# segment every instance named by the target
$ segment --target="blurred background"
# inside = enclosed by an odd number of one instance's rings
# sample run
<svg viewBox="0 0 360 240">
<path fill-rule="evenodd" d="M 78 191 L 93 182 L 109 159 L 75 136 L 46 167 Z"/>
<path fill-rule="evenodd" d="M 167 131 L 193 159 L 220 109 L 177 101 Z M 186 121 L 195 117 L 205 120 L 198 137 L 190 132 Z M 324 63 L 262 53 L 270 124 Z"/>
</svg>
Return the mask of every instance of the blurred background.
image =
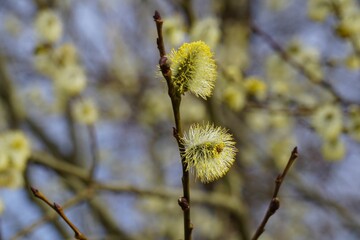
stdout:
<svg viewBox="0 0 360 240">
<path fill-rule="evenodd" d="M 91 239 L 183 239 L 183 214 L 176 200 L 182 195 L 181 166 L 176 142 L 172 135 L 174 121 L 165 82 L 158 70 L 159 55 L 156 44 L 156 28 L 153 19 L 154 11 L 158 10 L 164 20 L 163 30 L 167 52 L 185 42 L 201 40 L 210 45 L 217 63 L 218 77 L 213 96 L 206 101 L 187 93 L 182 99 L 181 114 L 185 132 L 194 123 L 210 122 L 227 128 L 236 140 L 238 152 L 236 161 L 226 176 L 210 184 L 203 184 L 191 175 L 193 239 L 250 239 L 264 215 L 272 195 L 276 176 L 282 171 L 294 147 L 298 146 L 300 156 L 290 171 L 279 193 L 281 207 L 270 220 L 261 239 L 360 239 L 359 157 L 360 153 L 360 22 L 359 1 L 351 0 L 175 0 L 171 1 L 121 0 L 0 0 L 0 239 L 73 239 L 73 232 L 47 205 L 32 196 L 28 186 L 35 186 L 50 199 L 66 207 L 65 212 L 77 227 Z"/>
</svg>

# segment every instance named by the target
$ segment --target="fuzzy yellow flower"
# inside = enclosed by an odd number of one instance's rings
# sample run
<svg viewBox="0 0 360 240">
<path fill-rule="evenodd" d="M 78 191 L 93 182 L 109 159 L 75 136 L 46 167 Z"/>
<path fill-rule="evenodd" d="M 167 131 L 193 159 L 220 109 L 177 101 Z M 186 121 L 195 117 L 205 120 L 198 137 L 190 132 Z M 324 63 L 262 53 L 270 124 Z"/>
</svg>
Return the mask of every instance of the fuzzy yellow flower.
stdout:
<svg viewBox="0 0 360 240">
<path fill-rule="evenodd" d="M 214 125 L 207 123 L 209 124 L 193 124 L 184 136 L 182 140 L 185 148 L 184 153 L 185 161 L 188 165 L 188 170 L 192 170 L 195 172 L 196 176 L 201 182 L 206 183 L 211 182 L 223 176 L 227 173 L 234 161 L 236 152 L 235 143 L 231 134 L 227 133 L 226 129 L 219 127 L 215 127 Z"/>
<path fill-rule="evenodd" d="M 209 47 L 203 41 L 198 41 L 190 43 L 184 43 L 177 51 L 173 49 L 168 59 L 171 61 L 171 65 L 173 84 L 177 87 L 181 94 L 183 94 L 189 90 L 192 93 L 205 99 L 211 95 L 217 76 L 215 60 L 214 61 L 213 55 Z"/>
</svg>

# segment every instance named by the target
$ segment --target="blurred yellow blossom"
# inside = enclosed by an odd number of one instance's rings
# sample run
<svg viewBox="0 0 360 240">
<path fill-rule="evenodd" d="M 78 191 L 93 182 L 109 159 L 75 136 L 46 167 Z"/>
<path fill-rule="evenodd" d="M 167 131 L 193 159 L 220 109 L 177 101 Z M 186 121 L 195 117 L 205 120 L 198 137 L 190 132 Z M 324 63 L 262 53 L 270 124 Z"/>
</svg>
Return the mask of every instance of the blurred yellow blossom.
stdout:
<svg viewBox="0 0 360 240">
<path fill-rule="evenodd" d="M 86 75 L 84 71 L 80 66 L 74 65 L 69 65 L 64 68 L 59 70 L 56 75 L 55 80 L 55 87 L 56 87 L 60 94 L 64 94 L 70 96 L 78 95 L 80 93 L 85 89 L 87 80 Z"/>
<path fill-rule="evenodd" d="M 48 77 L 52 78 L 55 74 L 57 70 L 57 66 L 54 64 L 53 57 L 53 50 L 51 46 L 47 44 L 40 44 L 38 45 L 37 45 L 34 51 L 34 60 L 33 58 L 34 63 L 33 64 L 36 70 L 40 73 Z"/>
<path fill-rule="evenodd" d="M 253 131 L 257 132 L 261 132 L 269 128 L 269 116 L 268 112 L 261 109 L 260 109 L 258 110 L 251 111 L 246 113 L 246 122 Z"/>
<path fill-rule="evenodd" d="M 290 136 L 277 136 L 277 138 L 275 139 L 271 139 L 269 142 L 269 146 L 270 155 L 273 158 L 275 165 L 278 169 L 284 169 L 288 161 L 291 152 L 295 145 L 295 140 Z"/>
<path fill-rule="evenodd" d="M 287 50 L 288 52 L 295 61 L 303 66 L 304 70 L 309 77 L 312 82 L 319 83 L 323 78 L 323 73 L 320 60 L 321 58 L 320 52 L 316 48 L 308 46 L 304 46 L 298 39 L 295 39 L 289 43 Z"/>
<path fill-rule="evenodd" d="M 291 127 L 292 126 L 292 122 L 290 116 L 291 116 L 290 113 L 287 113 L 283 111 L 274 111 L 270 113 L 269 119 L 270 125 L 275 128 L 280 129 L 287 129 Z"/>
<path fill-rule="evenodd" d="M 6 16 L 5 15 L 5 20 L 3 23 L 4 25 L 6 30 L 13 36 L 18 36 L 19 32 L 20 34 L 22 30 L 22 24 L 21 22 L 16 15 L 10 14 Z"/>
<path fill-rule="evenodd" d="M 19 188 L 23 186 L 24 182 L 23 176 L 23 172 L 16 169 L 6 169 L 8 170 L 0 171 L 0 187 L 13 188 Z"/>
<path fill-rule="evenodd" d="M 335 33 L 339 36 L 343 38 L 348 38 L 360 33 L 360 12 L 352 10 L 351 13 L 349 10 L 346 15 L 345 13 L 343 16 L 340 20 L 338 24 L 335 28 Z"/>
<path fill-rule="evenodd" d="M 219 27 L 219 23 L 217 19 L 215 18 L 207 18 L 196 21 L 192 28 L 190 34 L 192 42 L 193 41 L 201 40 L 208 44 L 211 48 L 215 48 L 220 38 L 221 33 Z"/>
<path fill-rule="evenodd" d="M 344 142 L 339 138 L 334 138 L 336 139 L 332 139 L 326 140 L 324 141 L 321 149 L 323 156 L 326 160 L 333 161 L 335 161 L 343 159 L 345 155 L 346 151 L 346 147 Z"/>
<path fill-rule="evenodd" d="M 182 101 L 181 111 L 183 120 L 190 123 L 197 122 L 203 120 L 206 116 L 206 108 L 204 104 L 196 98 L 194 97 L 184 98 Z"/>
<path fill-rule="evenodd" d="M 74 107 L 74 116 L 76 120 L 80 123 L 90 125 L 95 123 L 98 119 L 98 112 L 97 107 L 93 101 L 94 100 L 88 99 L 82 99 L 80 100 L 75 102 Z"/>
<path fill-rule="evenodd" d="M 140 120 L 145 123 L 149 124 L 153 124 L 171 119 L 172 114 L 171 109 L 171 105 L 169 101 L 168 100 L 168 96 L 165 91 L 161 91 L 160 89 L 151 89 L 146 91 L 143 95 L 141 100 L 142 106 L 142 110 L 140 114 Z"/>
<path fill-rule="evenodd" d="M 52 43 L 56 42 L 61 38 L 63 30 L 63 26 L 61 21 L 59 17 L 56 13 L 55 11 L 48 9 L 44 10 L 41 10 L 38 14 L 35 21 L 35 25 L 36 29 L 39 34 L 40 38 L 48 42 Z"/>
<path fill-rule="evenodd" d="M 229 107 L 235 111 L 239 111 L 245 106 L 246 102 L 246 96 L 244 91 L 242 87 L 241 87 L 237 84 L 228 84 L 223 91 L 222 96 L 223 100 Z"/>
<path fill-rule="evenodd" d="M 355 54 L 351 54 L 353 55 L 348 56 L 345 61 L 345 65 L 348 69 L 352 70 L 356 70 L 360 69 L 360 58 Z"/>
<path fill-rule="evenodd" d="M 312 119 L 312 123 L 315 129 L 318 133 L 322 137 L 327 140 L 335 139 L 341 134 L 343 127 L 342 114 L 341 110 L 338 105 L 330 104 L 325 104 L 327 105 L 320 106 L 317 108 L 313 115 Z"/>
<path fill-rule="evenodd" d="M 332 4 L 327 0 L 309 0 L 307 4 L 307 12 L 309 19 L 315 21 L 319 22 L 323 22 L 329 15 L 330 14 L 332 9 L 330 4 Z"/>
<path fill-rule="evenodd" d="M 294 70 L 277 54 L 270 54 L 270 55 L 266 57 L 265 67 L 266 69 L 266 77 L 271 80 L 274 81 L 279 81 L 284 82 L 288 81 L 293 78 L 294 78 Z"/>
<path fill-rule="evenodd" d="M 165 18 L 164 21 L 166 24 L 163 25 L 163 32 L 165 36 L 165 39 L 170 41 L 170 45 L 178 47 L 183 41 L 184 43 L 185 36 L 185 32 L 183 18 L 179 15 L 173 15 L 173 16 Z"/>
<path fill-rule="evenodd" d="M 8 168 L 10 163 L 9 158 L 4 150 L 2 146 L 0 148 L 0 171 L 4 170 Z M 1 137 L 0 140 L 1 142 Z"/>
<path fill-rule="evenodd" d="M 71 65 L 75 65 L 78 64 L 78 55 L 76 47 L 71 43 L 65 43 L 54 49 L 53 58 L 57 65 L 62 67 Z"/>
<path fill-rule="evenodd" d="M 280 11 L 285 9 L 288 5 L 290 1 L 286 0 L 267 0 L 266 3 L 271 10 L 276 11 Z"/>
<path fill-rule="evenodd" d="M 0 135 L 0 151 L 3 151 L 2 156 L 0 156 L 0 160 L 3 162 L 0 165 L 3 165 L 2 168 L 5 168 L 5 164 L 8 163 L 8 167 L 22 171 L 25 167 L 29 156 L 31 152 L 30 143 L 26 136 L 25 136 L 23 132 L 19 131 L 8 131 Z"/>
<path fill-rule="evenodd" d="M 249 76 L 251 77 L 247 77 L 244 82 L 244 86 L 247 93 L 249 95 L 260 101 L 265 100 L 267 92 L 267 86 L 264 81 L 263 81 L 259 78 L 255 76 Z"/>
</svg>

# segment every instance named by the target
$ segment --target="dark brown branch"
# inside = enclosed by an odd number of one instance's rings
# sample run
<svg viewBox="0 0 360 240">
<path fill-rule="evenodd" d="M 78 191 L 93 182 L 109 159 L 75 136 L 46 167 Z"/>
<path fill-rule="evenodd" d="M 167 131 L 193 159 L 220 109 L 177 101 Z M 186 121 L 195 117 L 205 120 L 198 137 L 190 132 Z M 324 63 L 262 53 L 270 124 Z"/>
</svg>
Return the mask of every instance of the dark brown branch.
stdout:
<svg viewBox="0 0 360 240">
<path fill-rule="evenodd" d="M 155 13 L 153 17 L 156 24 L 158 38 L 157 39 L 157 46 L 160 54 L 160 58 L 164 57 L 166 54 L 164 43 L 163 39 L 162 30 L 163 21 L 158 11 L 155 11 Z"/>
<path fill-rule="evenodd" d="M 80 231 L 67 217 L 64 212 L 62 207 L 58 204 L 54 202 L 55 203 L 51 203 L 44 194 L 37 189 L 33 187 L 30 188 L 35 197 L 37 197 L 38 198 L 44 202 L 54 210 L 56 211 L 59 216 L 63 219 L 74 232 L 75 236 L 76 239 L 81 240 L 87 240 L 87 237 L 82 233 Z"/>
<path fill-rule="evenodd" d="M 180 155 L 182 165 L 182 169 L 183 177 L 182 175 L 183 194 L 182 198 L 186 200 L 188 207 L 183 209 L 184 223 L 184 230 L 185 240 L 191 240 L 191 235 L 193 228 L 191 223 L 190 212 L 190 197 L 189 174 L 183 153 L 184 147 L 180 139 L 182 138 L 182 130 L 180 118 L 180 111 L 181 95 L 177 88 L 172 81 L 172 75 L 170 65 L 167 60 L 165 48 L 163 38 L 162 31 L 162 27 L 163 21 L 158 11 L 156 11 L 153 17 L 156 24 L 157 32 L 158 36 L 157 41 L 157 45 L 159 52 L 160 56 L 159 63 L 160 69 L 163 75 L 166 80 L 168 88 L 168 93 L 171 100 L 175 123 L 174 133 L 174 137 L 176 138 Z"/>
<path fill-rule="evenodd" d="M 268 221 L 273 214 L 278 210 L 280 206 L 280 202 L 278 196 L 279 191 L 282 184 L 287 174 L 287 173 L 294 162 L 298 157 L 298 154 L 297 147 L 295 147 L 292 152 L 286 166 L 281 174 L 276 178 L 275 182 L 275 186 L 272 198 L 269 204 L 268 208 L 264 217 L 262 221 L 258 227 L 253 237 L 252 236 L 252 240 L 257 240 L 260 236 L 265 230 L 265 227 Z"/>
</svg>

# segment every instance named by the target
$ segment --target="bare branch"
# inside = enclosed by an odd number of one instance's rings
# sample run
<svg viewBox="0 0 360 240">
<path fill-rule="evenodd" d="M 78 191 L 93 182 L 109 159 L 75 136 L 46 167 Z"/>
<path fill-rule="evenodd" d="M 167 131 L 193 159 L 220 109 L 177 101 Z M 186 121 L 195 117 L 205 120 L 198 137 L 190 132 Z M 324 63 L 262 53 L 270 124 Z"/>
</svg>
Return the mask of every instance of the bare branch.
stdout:
<svg viewBox="0 0 360 240">
<path fill-rule="evenodd" d="M 265 230 L 265 227 L 268 221 L 273 214 L 279 209 L 280 205 L 280 201 L 278 197 L 278 194 L 281 186 L 287 174 L 287 173 L 294 162 L 298 157 L 298 154 L 297 147 L 295 147 L 292 152 L 286 166 L 281 174 L 276 178 L 275 182 L 275 186 L 272 198 L 269 204 L 268 208 L 264 217 L 262 221 L 258 227 L 253 237 L 252 236 L 252 240 L 257 240 L 260 236 Z"/>
<path fill-rule="evenodd" d="M 157 32 L 158 36 L 157 41 L 157 46 L 159 51 L 160 57 L 159 63 L 161 71 L 163 75 L 166 80 L 168 88 L 168 93 L 171 100 L 175 123 L 174 136 L 176 138 L 180 155 L 182 166 L 182 176 L 183 194 L 182 198 L 186 199 L 187 205 L 189 207 L 183 208 L 182 207 L 184 219 L 184 230 L 185 240 L 191 240 L 191 234 L 193 229 L 193 225 L 191 224 L 190 211 L 190 197 L 189 174 L 183 152 L 184 147 L 182 142 L 180 140 L 182 137 L 182 130 L 180 118 L 180 111 L 181 95 L 172 81 L 171 71 L 169 63 L 167 61 L 162 32 L 162 27 L 163 21 L 158 11 L 156 11 L 153 17 L 156 24 Z"/>
<path fill-rule="evenodd" d="M 33 187 L 32 187 L 30 188 L 35 197 L 39 198 L 41 200 L 47 204 L 49 206 L 56 211 L 59 216 L 63 219 L 74 232 L 75 236 L 76 239 L 81 240 L 87 240 L 87 238 L 68 218 L 65 214 L 62 206 L 54 202 L 53 204 L 49 201 L 45 195 L 37 189 Z"/>
</svg>

